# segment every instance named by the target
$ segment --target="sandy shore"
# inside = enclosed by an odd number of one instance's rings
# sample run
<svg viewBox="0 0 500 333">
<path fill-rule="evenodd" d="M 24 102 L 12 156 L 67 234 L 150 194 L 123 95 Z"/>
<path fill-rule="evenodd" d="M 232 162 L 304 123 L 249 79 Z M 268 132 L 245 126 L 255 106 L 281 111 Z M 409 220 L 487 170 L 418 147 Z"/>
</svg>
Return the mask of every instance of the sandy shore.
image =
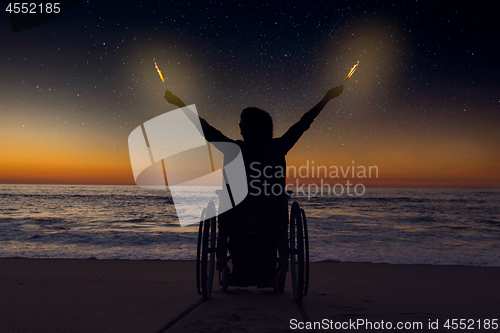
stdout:
<svg viewBox="0 0 500 333">
<path fill-rule="evenodd" d="M 216 285 L 211 301 L 201 303 L 195 288 L 195 262 L 154 261 L 5 259 L 0 259 L 0 332 L 189 332 L 288 331 L 302 323 L 328 320 L 331 326 L 344 324 L 342 331 L 368 331 L 367 326 L 347 327 L 347 323 L 359 320 L 369 321 L 374 325 L 414 322 L 422 322 L 422 329 L 398 330 L 402 332 L 451 332 L 443 327 L 447 319 L 468 319 L 467 323 L 477 331 L 490 331 L 478 326 L 493 318 L 500 322 L 500 267 L 477 267 L 375 264 L 361 263 L 316 263 L 311 265 L 311 278 L 310 291 L 300 307 L 294 303 L 288 276 L 286 294 L 274 295 L 271 290 L 258 290 L 254 288 L 231 288 L 231 294 L 223 294 Z M 438 323 L 438 329 L 428 330 L 429 323 Z"/>
</svg>

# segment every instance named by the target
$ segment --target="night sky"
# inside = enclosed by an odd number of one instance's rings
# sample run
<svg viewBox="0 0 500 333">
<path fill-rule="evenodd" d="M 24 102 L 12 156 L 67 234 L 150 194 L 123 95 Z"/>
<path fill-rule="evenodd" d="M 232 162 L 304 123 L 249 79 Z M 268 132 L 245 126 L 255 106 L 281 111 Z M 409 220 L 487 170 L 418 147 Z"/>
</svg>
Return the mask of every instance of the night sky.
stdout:
<svg viewBox="0 0 500 333">
<path fill-rule="evenodd" d="M 334 0 L 273 3 L 224 1 L 211 1 L 206 4 L 183 1 L 81 1 L 70 11 L 53 21 L 13 34 L 6 14 L 0 14 L 0 183 L 97 184 L 134 184 L 126 141 L 131 131 L 145 121 L 175 108 L 163 99 L 164 89 L 154 67 L 154 57 L 165 77 L 167 87 L 187 104 L 195 104 L 200 115 L 231 138 L 241 139 L 238 126 L 240 112 L 244 107 L 255 106 L 268 111 L 275 121 L 275 136 L 279 136 L 322 98 L 328 89 L 341 84 L 352 66 L 359 60 L 359 66 L 342 95 L 331 101 L 287 157 L 288 165 L 302 166 L 308 161 L 327 166 L 358 165 L 379 167 L 379 178 L 365 183 L 382 186 L 500 186 L 500 121 L 498 11 L 489 5 L 479 5 L 475 1 L 456 3 L 433 1 L 362 2 Z"/>
</svg>

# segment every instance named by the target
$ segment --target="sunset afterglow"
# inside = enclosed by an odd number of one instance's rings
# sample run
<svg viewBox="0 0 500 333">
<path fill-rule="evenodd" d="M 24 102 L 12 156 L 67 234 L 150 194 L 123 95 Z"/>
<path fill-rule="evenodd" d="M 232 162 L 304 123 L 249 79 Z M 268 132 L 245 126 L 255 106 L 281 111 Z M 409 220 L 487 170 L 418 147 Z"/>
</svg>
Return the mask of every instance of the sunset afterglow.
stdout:
<svg viewBox="0 0 500 333">
<path fill-rule="evenodd" d="M 392 7 L 369 5 L 344 7 L 342 11 L 333 4 L 309 8 L 274 8 L 245 6 L 245 10 L 228 16 L 212 6 L 202 15 L 179 3 L 167 9 L 155 5 L 131 17 L 115 15 L 115 7 L 93 3 L 92 15 L 85 4 L 52 22 L 14 34 L 3 24 L 0 89 L 0 183 L 95 184 L 134 184 L 126 139 L 132 130 L 146 121 L 175 108 L 164 100 L 165 81 L 161 71 L 168 74 L 167 87 L 187 104 L 195 104 L 200 115 L 230 138 L 239 139 L 239 114 L 244 107 L 254 106 L 267 110 L 274 119 L 274 137 L 280 136 L 323 97 L 328 89 L 341 84 L 346 85 L 343 94 L 329 103 L 287 157 L 288 165 L 300 167 L 308 161 L 327 166 L 365 165 L 379 167 L 379 178 L 364 181 L 369 186 L 500 187 L 500 127 L 497 64 L 486 61 L 497 57 L 477 31 L 488 28 L 488 23 L 469 24 L 460 8 L 453 12 L 437 7 L 429 11 L 423 20 L 417 6 L 411 4 Z M 128 5 L 124 4 L 123 12 L 134 12 Z"/>
</svg>

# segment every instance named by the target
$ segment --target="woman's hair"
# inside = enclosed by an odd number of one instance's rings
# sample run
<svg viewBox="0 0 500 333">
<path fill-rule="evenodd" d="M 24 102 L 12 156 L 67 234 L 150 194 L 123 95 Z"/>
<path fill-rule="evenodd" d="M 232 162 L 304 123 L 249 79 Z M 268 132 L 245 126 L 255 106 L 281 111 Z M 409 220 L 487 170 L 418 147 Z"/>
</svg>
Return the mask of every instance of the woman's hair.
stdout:
<svg viewBox="0 0 500 333">
<path fill-rule="evenodd" d="M 262 141 L 271 140 L 273 136 L 273 124 L 272 117 L 265 111 L 255 107 L 248 107 L 243 110 L 240 117 L 241 121 L 240 123 L 241 133 L 245 141 Z"/>
</svg>

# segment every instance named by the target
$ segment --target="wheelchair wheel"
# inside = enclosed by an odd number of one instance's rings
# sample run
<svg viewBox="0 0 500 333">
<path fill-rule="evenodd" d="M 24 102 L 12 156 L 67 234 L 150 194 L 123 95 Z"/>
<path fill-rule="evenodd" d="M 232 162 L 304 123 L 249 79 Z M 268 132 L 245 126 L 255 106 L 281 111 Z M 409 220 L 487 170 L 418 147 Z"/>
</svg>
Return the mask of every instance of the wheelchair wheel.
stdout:
<svg viewBox="0 0 500 333">
<path fill-rule="evenodd" d="M 306 241 L 305 234 L 307 233 L 303 217 L 305 215 L 297 202 L 293 202 L 291 210 L 290 223 L 290 248 L 291 264 L 292 286 L 295 301 L 300 304 L 304 295 L 307 293 L 308 286 L 306 286 L 306 281 L 308 285 L 308 270 L 306 271 L 309 265 L 308 262 L 308 241 Z"/>
<path fill-rule="evenodd" d="M 196 270 L 196 280 L 197 290 L 198 294 L 201 294 L 201 271 L 201 244 L 203 233 L 203 226 L 205 217 L 206 209 L 207 208 L 204 208 L 201 214 L 199 227 L 197 245 L 197 249 Z"/>
<path fill-rule="evenodd" d="M 214 202 L 210 202 L 207 207 L 205 216 L 213 216 L 203 221 L 203 233 L 201 243 L 200 259 L 201 263 L 200 281 L 201 287 L 201 293 L 204 300 L 208 300 L 211 296 L 214 274 L 216 250 L 216 227 L 215 206 Z"/>
<path fill-rule="evenodd" d="M 301 211 L 303 226 L 304 234 L 305 256 L 305 274 L 304 287 L 304 291 L 303 296 L 306 296 L 308 292 L 309 278 L 309 247 L 308 236 L 307 221 L 304 209 L 301 208 L 300 211 Z"/>
</svg>

